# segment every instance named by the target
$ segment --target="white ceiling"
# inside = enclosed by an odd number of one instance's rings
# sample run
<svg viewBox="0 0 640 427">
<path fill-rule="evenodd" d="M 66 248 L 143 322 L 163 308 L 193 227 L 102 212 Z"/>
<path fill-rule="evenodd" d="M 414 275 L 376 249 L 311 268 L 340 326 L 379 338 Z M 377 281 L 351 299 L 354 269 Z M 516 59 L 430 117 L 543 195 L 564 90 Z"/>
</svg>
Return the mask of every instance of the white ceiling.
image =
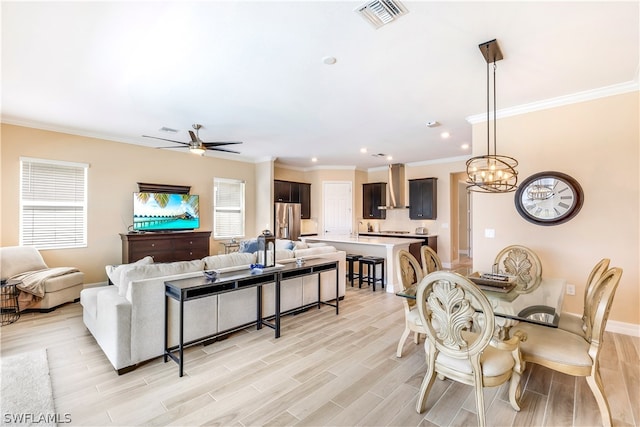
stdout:
<svg viewBox="0 0 640 427">
<path fill-rule="evenodd" d="M 466 117 L 486 114 L 486 63 L 477 45 L 497 38 L 505 59 L 497 63 L 497 109 L 509 109 L 596 90 L 600 92 L 638 87 L 639 43 L 639 1 L 612 2 L 459 2 L 403 1 L 410 13 L 377 30 L 353 11 L 364 1 L 54 2 L 2 2 L 2 121 L 154 147 L 168 144 L 141 136 L 145 134 L 187 142 L 192 123 L 202 123 L 201 138 L 205 141 L 239 140 L 241 155 L 226 154 L 221 157 L 252 161 L 275 157 L 281 163 L 299 167 L 345 166 L 366 169 L 389 163 L 371 153 L 391 154 L 396 164 L 470 155 L 460 145 L 471 142 L 471 127 Z M 159 131 L 162 126 L 181 130 L 176 135 Z M 338 59 L 334 66 L 322 63 L 326 55 Z M 429 129 L 424 123 L 435 119 L 442 125 Z M 449 139 L 440 138 L 442 130 L 452 133 Z M 359 153 L 366 146 L 368 154 Z"/>
</svg>

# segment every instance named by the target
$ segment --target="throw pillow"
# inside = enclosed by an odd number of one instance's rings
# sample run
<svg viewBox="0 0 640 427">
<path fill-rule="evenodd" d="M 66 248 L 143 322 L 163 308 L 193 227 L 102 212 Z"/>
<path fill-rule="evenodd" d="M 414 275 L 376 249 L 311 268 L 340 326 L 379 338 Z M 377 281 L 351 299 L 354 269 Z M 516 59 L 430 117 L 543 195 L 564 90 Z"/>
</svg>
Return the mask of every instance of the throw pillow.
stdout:
<svg viewBox="0 0 640 427">
<path fill-rule="evenodd" d="M 240 242 L 239 248 L 239 252 L 244 253 L 252 253 L 257 252 L 257 239 L 251 239 L 249 240 L 244 240 Z"/>
<path fill-rule="evenodd" d="M 302 249 L 306 249 L 309 247 L 307 243 L 303 241 L 296 241 L 294 245 L 294 250 Z"/>
<path fill-rule="evenodd" d="M 120 293 L 121 282 L 122 274 L 127 270 L 139 265 L 144 265 L 153 264 L 153 259 L 151 256 L 147 256 L 133 263 L 128 264 L 124 264 L 116 266 L 108 265 L 105 268 L 107 275 L 109 279 L 119 290 L 120 295 L 125 295 Z"/>
<path fill-rule="evenodd" d="M 194 260 L 192 261 L 180 261 L 176 262 L 134 266 L 124 271 L 121 277 L 121 285 L 119 289 L 119 294 L 130 299 L 130 296 L 127 296 L 131 282 L 136 280 L 147 279 L 200 271 L 204 271 L 204 262 L 201 260 Z"/>
</svg>

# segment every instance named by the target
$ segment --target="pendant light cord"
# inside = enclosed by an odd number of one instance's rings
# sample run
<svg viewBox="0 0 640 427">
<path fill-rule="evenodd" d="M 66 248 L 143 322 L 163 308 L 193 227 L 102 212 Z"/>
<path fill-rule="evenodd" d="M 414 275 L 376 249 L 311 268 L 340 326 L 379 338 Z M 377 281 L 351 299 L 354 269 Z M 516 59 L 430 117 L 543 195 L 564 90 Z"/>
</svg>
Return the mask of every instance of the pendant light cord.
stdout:
<svg viewBox="0 0 640 427">
<path fill-rule="evenodd" d="M 494 155 L 498 155 L 497 154 L 497 117 L 496 109 L 497 111 L 496 102 L 496 71 L 497 67 L 496 64 L 495 59 L 494 57 L 493 68 L 493 92 L 494 122 Z"/>
</svg>

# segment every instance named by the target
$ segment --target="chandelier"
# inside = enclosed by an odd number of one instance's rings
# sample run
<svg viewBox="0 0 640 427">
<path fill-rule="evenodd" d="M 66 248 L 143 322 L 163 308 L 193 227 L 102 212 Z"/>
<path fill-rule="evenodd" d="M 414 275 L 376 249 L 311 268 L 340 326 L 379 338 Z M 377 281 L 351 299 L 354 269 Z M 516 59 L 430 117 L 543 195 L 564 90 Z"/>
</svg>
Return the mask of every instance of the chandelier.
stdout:
<svg viewBox="0 0 640 427">
<path fill-rule="evenodd" d="M 469 159 L 466 164 L 468 190 L 477 192 L 492 193 L 505 193 L 515 191 L 517 187 L 517 172 L 515 168 L 518 164 L 517 160 L 511 157 L 497 154 L 496 143 L 496 62 L 504 58 L 495 39 L 478 45 L 487 63 L 487 154 Z M 490 131 L 490 67 L 493 62 L 493 154 L 490 149 L 491 144 Z"/>
</svg>

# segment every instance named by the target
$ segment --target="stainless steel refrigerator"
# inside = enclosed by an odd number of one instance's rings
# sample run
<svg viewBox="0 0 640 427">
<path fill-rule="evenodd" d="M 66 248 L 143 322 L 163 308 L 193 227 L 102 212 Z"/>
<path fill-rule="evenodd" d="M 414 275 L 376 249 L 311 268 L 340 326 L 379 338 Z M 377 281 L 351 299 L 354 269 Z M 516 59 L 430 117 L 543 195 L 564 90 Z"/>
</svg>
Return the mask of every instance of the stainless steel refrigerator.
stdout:
<svg viewBox="0 0 640 427">
<path fill-rule="evenodd" d="M 277 239 L 285 239 L 296 240 L 299 238 L 301 230 L 301 204 L 297 203 L 275 203 L 274 218 L 274 225 L 275 235 Z"/>
</svg>

